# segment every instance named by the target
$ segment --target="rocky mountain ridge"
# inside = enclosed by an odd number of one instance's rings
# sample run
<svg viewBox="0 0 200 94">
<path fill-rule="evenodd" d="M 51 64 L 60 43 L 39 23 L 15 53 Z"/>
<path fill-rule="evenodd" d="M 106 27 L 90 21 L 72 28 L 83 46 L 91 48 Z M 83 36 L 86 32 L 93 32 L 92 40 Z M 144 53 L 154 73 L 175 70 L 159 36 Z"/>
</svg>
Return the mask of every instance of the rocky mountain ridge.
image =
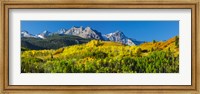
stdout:
<svg viewBox="0 0 200 94">
<path fill-rule="evenodd" d="M 28 37 L 37 38 L 46 39 L 48 36 L 60 34 L 58 35 L 69 35 L 78 36 L 82 38 L 94 39 L 108 41 L 120 42 L 120 43 L 128 45 L 138 45 L 144 42 L 142 41 L 138 41 L 134 39 L 126 37 L 122 31 L 115 31 L 115 32 L 103 35 L 99 32 L 98 31 L 93 29 L 90 27 L 83 28 L 82 26 L 78 27 L 73 27 L 67 30 L 68 29 L 60 29 L 59 31 L 55 32 L 52 33 L 46 30 L 41 33 L 36 35 L 30 34 L 29 35 L 28 31 L 21 31 L 21 37 Z"/>
</svg>

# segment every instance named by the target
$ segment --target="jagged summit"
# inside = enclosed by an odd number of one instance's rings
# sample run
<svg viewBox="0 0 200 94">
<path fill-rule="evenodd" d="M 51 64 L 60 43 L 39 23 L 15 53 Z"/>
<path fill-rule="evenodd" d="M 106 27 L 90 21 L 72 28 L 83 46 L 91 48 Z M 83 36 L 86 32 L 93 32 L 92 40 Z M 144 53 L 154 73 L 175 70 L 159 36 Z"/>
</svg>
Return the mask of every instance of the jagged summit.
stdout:
<svg viewBox="0 0 200 94">
<path fill-rule="evenodd" d="M 67 30 L 63 28 L 54 33 L 55 34 L 64 34 L 66 31 Z"/>
<path fill-rule="evenodd" d="M 138 45 L 135 43 L 129 38 L 124 35 L 124 33 L 118 30 L 116 31 L 115 32 L 104 35 L 107 39 L 107 40 L 111 41 L 118 42 L 128 45 Z"/>
<path fill-rule="evenodd" d="M 122 32 L 118 30 L 112 33 L 106 34 L 107 37 L 116 36 L 121 37 L 119 38 L 123 38 L 126 37 L 123 32 Z"/>
<path fill-rule="evenodd" d="M 92 27 L 88 27 L 84 28 L 82 26 L 80 27 L 73 27 L 65 32 L 65 34 L 70 35 L 81 36 L 79 37 L 86 38 L 99 39 L 103 39 L 100 32 L 96 31 L 92 29 L 90 28 Z"/>
</svg>

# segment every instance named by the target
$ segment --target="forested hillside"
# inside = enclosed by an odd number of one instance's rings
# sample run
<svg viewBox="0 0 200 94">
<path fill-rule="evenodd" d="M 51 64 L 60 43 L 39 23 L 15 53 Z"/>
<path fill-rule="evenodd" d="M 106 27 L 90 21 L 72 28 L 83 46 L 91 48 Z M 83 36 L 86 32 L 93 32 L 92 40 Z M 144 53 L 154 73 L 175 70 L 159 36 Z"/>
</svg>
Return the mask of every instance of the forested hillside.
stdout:
<svg viewBox="0 0 200 94">
<path fill-rule="evenodd" d="M 53 35 L 48 37 L 45 39 L 38 38 L 24 37 L 21 38 L 21 44 L 22 48 L 25 48 L 34 50 L 49 49 L 57 49 L 61 47 L 73 45 L 78 44 L 86 43 L 90 41 L 91 39 L 82 38 L 78 36 L 68 35 L 60 35 L 56 34 L 58 35 Z"/>
</svg>

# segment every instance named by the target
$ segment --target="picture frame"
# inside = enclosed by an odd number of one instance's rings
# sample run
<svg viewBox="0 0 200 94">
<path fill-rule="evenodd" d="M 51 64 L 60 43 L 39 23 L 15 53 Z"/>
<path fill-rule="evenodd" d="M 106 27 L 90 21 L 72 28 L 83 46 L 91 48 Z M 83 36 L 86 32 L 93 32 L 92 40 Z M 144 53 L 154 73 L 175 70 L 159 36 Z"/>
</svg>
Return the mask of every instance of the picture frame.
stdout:
<svg viewBox="0 0 200 94">
<path fill-rule="evenodd" d="M 0 65 L 1 72 L 0 72 L 2 80 L 1 81 L 1 90 L 0 88 L 1 93 L 5 94 L 28 93 L 47 93 L 47 94 L 51 92 L 56 93 L 82 93 L 111 93 L 109 94 L 116 93 L 159 93 L 176 93 L 184 94 L 182 93 L 198 94 L 200 89 L 199 86 L 200 83 L 199 78 L 200 73 L 199 66 L 199 42 L 198 44 L 199 36 L 199 6 L 200 0 L 182 1 L 174 1 L 176 2 L 168 1 L 162 1 L 164 2 L 156 1 L 119 1 L 110 0 L 106 1 L 72 1 L 74 0 L 68 1 L 41 1 L 43 2 L 37 1 L 9 1 L 3 0 L 5 1 L 1 1 L 1 27 L 2 27 L 0 35 L 1 39 L 1 55 L 0 59 L 1 59 Z M 74 86 L 66 85 L 53 85 L 49 86 L 43 85 L 9 85 L 9 28 L 9 9 L 66 9 L 71 9 L 191 9 L 191 25 L 192 33 L 191 40 L 192 52 L 191 85 L 121 85 L 117 86 L 113 85 L 72 85 Z"/>
</svg>

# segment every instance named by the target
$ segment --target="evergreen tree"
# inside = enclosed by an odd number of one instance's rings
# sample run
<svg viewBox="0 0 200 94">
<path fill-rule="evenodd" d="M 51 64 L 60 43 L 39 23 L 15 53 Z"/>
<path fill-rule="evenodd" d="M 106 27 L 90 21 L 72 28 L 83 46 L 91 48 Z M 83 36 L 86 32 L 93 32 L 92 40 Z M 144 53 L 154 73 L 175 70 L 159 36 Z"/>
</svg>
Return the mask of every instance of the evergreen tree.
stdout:
<svg viewBox="0 0 200 94">
<path fill-rule="evenodd" d="M 156 40 L 153 40 L 153 43 L 156 43 Z"/>
<path fill-rule="evenodd" d="M 179 45 L 179 39 L 177 35 L 175 38 L 175 45 L 178 49 Z"/>
</svg>

